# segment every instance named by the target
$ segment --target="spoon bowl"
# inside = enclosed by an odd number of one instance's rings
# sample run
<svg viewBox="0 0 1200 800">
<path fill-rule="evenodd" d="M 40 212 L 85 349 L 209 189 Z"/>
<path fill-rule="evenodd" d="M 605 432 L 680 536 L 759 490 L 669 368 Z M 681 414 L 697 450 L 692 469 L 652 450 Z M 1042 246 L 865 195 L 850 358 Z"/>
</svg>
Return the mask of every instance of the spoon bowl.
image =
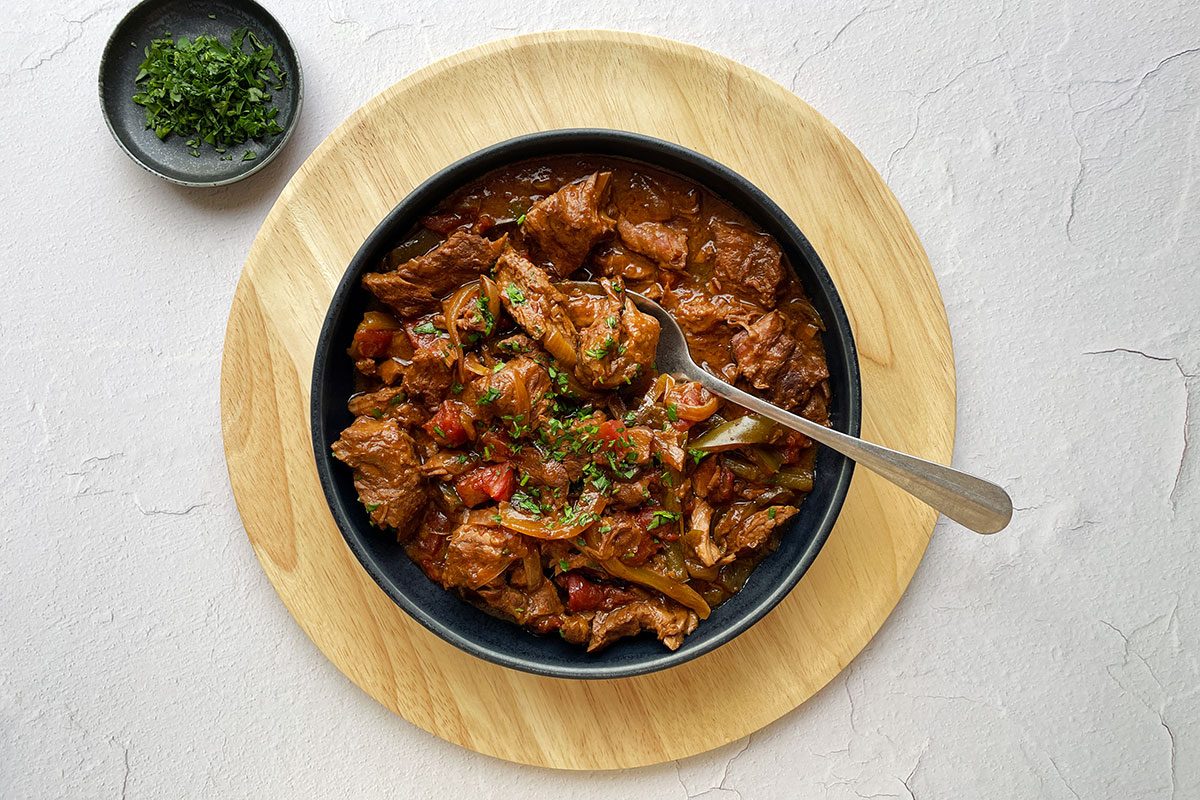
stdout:
<svg viewBox="0 0 1200 800">
<path fill-rule="evenodd" d="M 638 309 L 658 320 L 660 331 L 655 362 L 660 372 L 678 374 L 701 384 L 715 394 L 777 423 L 795 430 L 853 460 L 890 481 L 953 520 L 978 533 L 989 534 L 1003 530 L 1011 520 L 1013 510 L 1010 496 L 998 485 L 954 469 L 887 448 L 832 429 L 785 410 L 746 392 L 705 370 L 692 359 L 683 331 L 668 311 L 656 302 L 635 292 L 626 290 Z"/>
</svg>

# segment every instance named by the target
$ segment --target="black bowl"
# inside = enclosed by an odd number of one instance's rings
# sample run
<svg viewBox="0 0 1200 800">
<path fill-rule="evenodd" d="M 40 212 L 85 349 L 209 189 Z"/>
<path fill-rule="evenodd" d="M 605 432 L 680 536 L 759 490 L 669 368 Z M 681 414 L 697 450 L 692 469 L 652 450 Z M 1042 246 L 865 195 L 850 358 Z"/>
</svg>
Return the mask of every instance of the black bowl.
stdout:
<svg viewBox="0 0 1200 800">
<path fill-rule="evenodd" d="M 850 484 L 854 463 L 823 447 L 817 458 L 814 489 L 783 530 L 779 549 L 760 563 L 741 592 L 717 608 L 674 653 L 649 636 L 622 640 L 593 655 L 555 636 L 539 636 L 489 615 L 429 580 L 391 537 L 373 529 L 352 485 L 351 471 L 331 457 L 330 446 L 353 420 L 345 405 L 353 390 L 353 367 L 345 352 L 369 299 L 359 285 L 362 273 L 375 269 L 386 252 L 404 238 L 422 216 L 459 187 L 500 166 L 530 158 L 571 154 L 605 155 L 635 160 L 689 178 L 723 197 L 776 237 L 829 330 L 824 334 L 832 390 L 831 423 L 836 429 L 857 436 L 860 428 L 860 381 L 856 350 L 847 316 L 829 275 L 804 235 L 777 205 L 745 179 L 711 159 L 674 144 L 627 132 L 583 129 L 532 134 L 490 146 L 442 170 L 418 187 L 387 215 L 356 253 L 333 297 L 316 348 L 311 399 L 312 434 L 318 472 L 333 515 L 348 544 L 370 575 L 401 608 L 430 630 L 466 652 L 507 667 L 541 675 L 577 679 L 607 679 L 644 674 L 681 664 L 728 642 L 763 617 L 795 586 L 817 555 L 835 523 Z"/>
<path fill-rule="evenodd" d="M 126 14 L 109 37 L 100 65 L 99 86 L 102 111 L 110 132 L 129 157 L 151 173 L 177 184 L 192 187 L 216 187 L 239 181 L 263 169 L 284 148 L 295 127 L 302 103 L 302 79 L 300 63 L 290 40 L 278 22 L 254 0 L 143 0 Z M 286 75 L 283 88 L 273 92 L 272 102 L 279 109 L 277 120 L 283 133 L 231 147 L 226 154 L 233 158 L 224 162 L 211 146 L 203 145 L 197 158 L 192 156 L 185 144 L 186 136 L 171 135 L 164 141 L 145 126 L 145 110 L 130 99 L 136 91 L 135 79 L 150 41 L 168 34 L 175 38 L 209 34 L 227 43 L 234 29 L 246 27 L 265 43 L 274 46 L 274 57 Z M 246 151 L 254 151 L 257 157 L 248 161 L 241 160 Z"/>
</svg>

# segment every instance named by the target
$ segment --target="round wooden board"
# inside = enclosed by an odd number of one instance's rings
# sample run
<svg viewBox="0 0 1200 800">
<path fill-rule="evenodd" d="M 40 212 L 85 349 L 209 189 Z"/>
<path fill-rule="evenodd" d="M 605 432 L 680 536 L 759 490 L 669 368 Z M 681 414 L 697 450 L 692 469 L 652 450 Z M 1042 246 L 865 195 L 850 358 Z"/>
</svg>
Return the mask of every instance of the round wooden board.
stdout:
<svg viewBox="0 0 1200 800">
<path fill-rule="evenodd" d="M 703 50 L 666 40 L 614 32 L 557 32 L 499 41 L 449 58 L 408 77 L 371 100 L 328 137 L 284 188 L 251 248 L 230 312 L 222 372 L 222 420 L 231 482 L 250 540 L 271 582 L 304 631 L 350 679 L 388 708 L 431 733 L 482 753 L 526 764 L 573 769 L 629 768 L 689 756 L 739 739 L 791 711 L 831 680 L 864 647 L 898 602 L 927 546 L 936 514 L 866 470 L 858 469 L 838 524 L 813 567 L 786 600 L 754 628 L 715 652 L 666 672 L 618 681 L 578 682 L 538 677 L 501 668 L 458 651 L 412 621 L 378 588 L 348 550 L 327 509 L 315 471 L 308 426 L 309 387 L 315 343 L 332 291 L 361 242 L 391 208 L 428 175 L 483 146 L 527 132 L 566 127 L 621 128 L 675 141 L 727 164 L 771 195 L 804 230 L 832 274 L 853 324 L 862 366 L 864 437 L 942 462 L 950 461 L 955 425 L 955 385 L 950 337 L 941 298 L 926 256 L 908 220 L 876 171 L 838 130 L 798 98 L 752 70 Z"/>
</svg>

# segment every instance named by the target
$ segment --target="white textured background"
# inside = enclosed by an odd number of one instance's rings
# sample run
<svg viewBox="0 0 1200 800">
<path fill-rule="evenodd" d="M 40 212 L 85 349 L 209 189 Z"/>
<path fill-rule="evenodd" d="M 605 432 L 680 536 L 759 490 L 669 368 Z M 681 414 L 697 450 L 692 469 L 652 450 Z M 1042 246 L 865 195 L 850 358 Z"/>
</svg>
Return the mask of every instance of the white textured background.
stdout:
<svg viewBox="0 0 1200 800">
<path fill-rule="evenodd" d="M 933 3 L 556 2 L 267 2 L 296 42 L 305 68 L 306 104 L 297 136 L 272 167 L 248 182 L 212 192 L 176 189 L 139 170 L 111 141 L 99 113 L 95 80 L 102 44 L 129 2 L 8 0 L 0 14 L 0 167 L 4 188 L 0 317 L 0 508 L 0 797 L 532 797 L 561 791 L 588 798 L 1194 798 L 1200 796 L 1200 581 L 1196 578 L 1200 496 L 1200 3 L 1181 2 Z M 619 773 L 574 774 L 524 768 L 477 755 L 427 735 L 376 705 L 321 656 L 286 613 L 256 563 L 231 499 L 219 438 L 218 374 L 225 319 L 241 264 L 256 229 L 291 172 L 332 128 L 367 98 L 433 59 L 508 34 L 563 27 L 612 27 L 659 34 L 702 45 L 750 65 L 789 87 L 838 124 L 888 179 L 928 249 L 947 304 L 958 362 L 960 410 L 956 463 L 1007 483 L 1020 509 L 1009 531 L 987 540 L 942 523 L 907 595 L 878 637 L 842 675 L 806 705 L 746 740 L 680 763 Z"/>
</svg>

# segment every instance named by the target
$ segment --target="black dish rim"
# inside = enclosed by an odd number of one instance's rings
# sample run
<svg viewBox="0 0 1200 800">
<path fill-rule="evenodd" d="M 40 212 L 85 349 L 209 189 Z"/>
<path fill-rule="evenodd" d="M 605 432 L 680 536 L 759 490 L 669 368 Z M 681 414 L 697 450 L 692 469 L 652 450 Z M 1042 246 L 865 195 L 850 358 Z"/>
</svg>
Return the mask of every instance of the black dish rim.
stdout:
<svg viewBox="0 0 1200 800">
<path fill-rule="evenodd" d="M 849 489 L 855 463 L 824 448 L 819 455 L 817 486 L 826 485 L 828 498 L 822 508 L 809 508 L 815 489 L 782 533 L 781 540 L 800 536 L 797 519 L 815 514 L 799 553 L 782 578 L 763 590 L 753 604 L 715 630 L 712 616 L 674 652 L 660 648 L 641 658 L 605 663 L 604 654 L 621 649 L 623 642 L 594 655 L 577 648 L 578 659 L 567 663 L 523 657 L 482 642 L 448 624 L 416 603 L 370 551 L 372 533 L 352 487 L 347 494 L 348 474 L 339 479 L 329 447 L 342 430 L 329 418 L 332 414 L 348 418 L 346 395 L 330 396 L 331 370 L 351 370 L 344 353 L 347 305 L 359 288 L 361 274 L 374 268 L 381 254 L 408 234 L 419 218 L 459 187 L 499 167 L 532 158 L 565 155 L 606 156 L 635 161 L 683 176 L 728 201 L 776 237 L 810 298 L 822 313 L 828 329 L 823 336 L 830 368 L 837 429 L 858 436 L 861 424 L 861 386 L 856 347 L 847 315 L 828 272 L 803 233 L 776 203 L 744 177 L 706 156 L 676 144 L 628 131 L 587 128 L 554 130 L 528 134 L 490 145 L 449 165 L 416 187 L 379 223 L 352 258 L 332 298 L 315 350 L 310 399 L 311 434 L 318 473 L 332 516 L 352 552 L 380 588 L 409 615 L 440 638 L 470 654 L 508 668 L 544 676 L 569 679 L 613 679 L 647 674 L 682 664 L 724 645 L 759 621 L 792 590 L 812 564 L 832 530 Z M 511 622 L 498 620 L 478 611 L 490 621 L 508 627 L 512 636 L 540 638 Z M 468 602 L 434 584 L 413 565 L 419 576 L 455 602 L 473 608 Z M 755 569 L 756 573 L 785 549 L 782 545 Z M 688 646 L 708 625 L 707 638 Z M 741 594 L 749 591 L 754 575 Z"/>
<path fill-rule="evenodd" d="M 126 28 L 153 7 L 166 5 L 180 0 L 141 0 L 123 15 L 106 41 L 101 58 L 98 73 L 98 85 L 101 113 L 107 128 L 122 151 L 136 164 L 157 177 L 176 185 L 191 188 L 214 188 L 226 186 L 248 178 L 264 169 L 285 149 L 298 125 L 303 105 L 303 69 L 297 50 L 284 28 L 272 14 L 255 0 L 222 0 L 227 4 L 244 8 L 247 14 L 260 20 L 265 28 L 272 29 L 270 36 L 272 43 L 295 64 L 294 74 L 286 76 L 295 87 L 289 86 L 285 91 L 294 91 L 294 105 L 283 131 L 275 140 L 269 142 L 266 154 L 256 160 L 244 171 L 240 171 L 228 177 L 212 180 L 198 178 L 194 180 L 184 179 L 166 173 L 138 155 L 126 141 L 127 131 L 117 129 L 107 104 L 108 92 L 117 90 L 106 85 L 105 76 L 110 60 L 128 39 Z"/>
</svg>

